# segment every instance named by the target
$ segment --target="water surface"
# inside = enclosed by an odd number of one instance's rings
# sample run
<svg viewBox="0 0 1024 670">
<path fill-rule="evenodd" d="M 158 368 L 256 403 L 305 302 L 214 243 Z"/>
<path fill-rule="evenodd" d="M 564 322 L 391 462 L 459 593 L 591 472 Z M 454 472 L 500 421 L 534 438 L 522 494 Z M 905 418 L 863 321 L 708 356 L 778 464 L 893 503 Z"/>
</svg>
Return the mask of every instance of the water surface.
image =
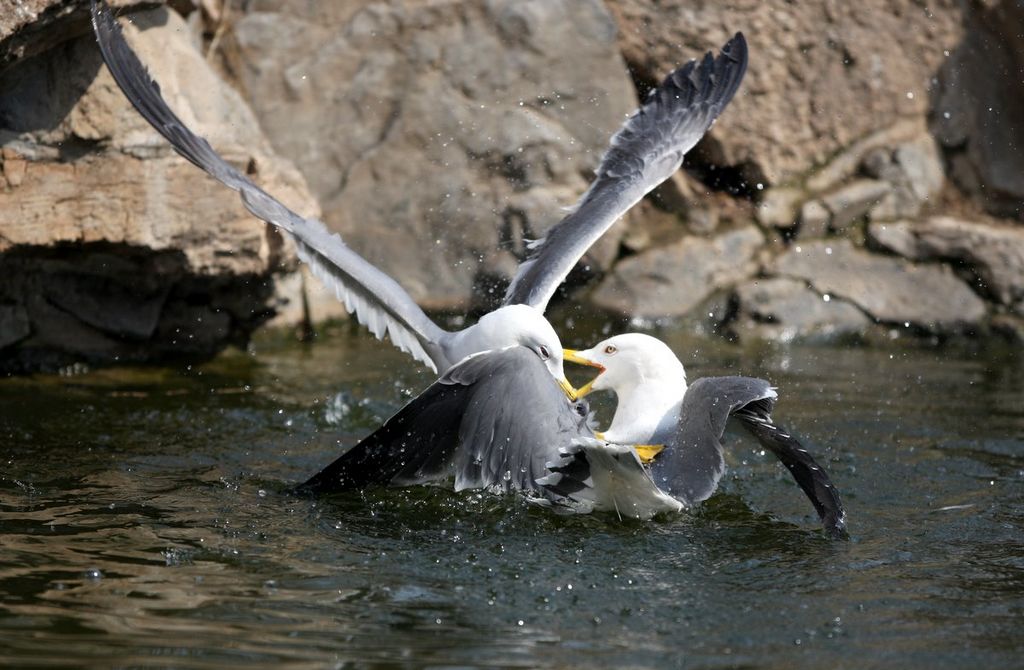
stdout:
<svg viewBox="0 0 1024 670">
<path fill-rule="evenodd" d="M 812 509 L 781 466 L 737 434 L 731 437 L 728 472 L 717 495 L 693 512 L 648 523 L 622 522 L 611 516 L 559 517 L 509 498 L 428 488 L 376 491 L 320 501 L 291 496 L 287 487 L 309 476 L 424 388 L 431 378 L 397 351 L 343 327 L 309 347 L 271 338 L 202 366 L 101 371 L 0 381 L 0 663 L 13 666 L 280 667 L 477 667 L 910 668 L 1019 667 L 1024 641 L 1024 364 L 1015 350 L 894 345 L 890 348 L 797 346 L 744 349 L 676 329 L 654 332 L 671 342 L 691 376 L 741 372 L 771 379 L 782 391 L 775 417 L 805 438 L 845 496 L 852 540 L 831 542 L 818 531 Z M 588 345 L 601 336 L 595 328 L 561 327 L 566 345 Z"/>
</svg>

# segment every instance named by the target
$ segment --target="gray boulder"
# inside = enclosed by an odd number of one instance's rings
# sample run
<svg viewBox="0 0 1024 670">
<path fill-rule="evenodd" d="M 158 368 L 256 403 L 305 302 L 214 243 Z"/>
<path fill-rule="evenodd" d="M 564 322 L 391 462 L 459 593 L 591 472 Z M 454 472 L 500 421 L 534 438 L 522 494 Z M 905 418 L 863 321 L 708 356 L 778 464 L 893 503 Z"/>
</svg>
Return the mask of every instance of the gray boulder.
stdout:
<svg viewBox="0 0 1024 670">
<path fill-rule="evenodd" d="M 738 287 L 735 294 L 737 312 L 729 330 L 743 338 L 750 336 L 779 341 L 790 341 L 798 339 L 813 339 L 862 334 L 872 326 L 872 321 L 863 312 L 844 300 L 830 296 L 824 296 L 808 287 L 805 281 L 782 278 L 770 278 L 750 281 Z"/>
<path fill-rule="evenodd" d="M 656 317 L 678 316 L 686 314 L 717 290 L 737 283 L 751 276 L 757 269 L 755 255 L 765 242 L 763 234 L 754 226 L 747 226 L 710 238 L 686 237 L 672 245 L 652 249 L 620 261 L 592 294 L 590 300 L 601 308 L 627 316 Z"/>
<path fill-rule="evenodd" d="M 876 223 L 869 226 L 869 241 L 892 252 L 913 260 L 947 260 L 961 263 L 971 268 L 978 277 L 983 291 L 1020 314 L 1024 316 L 1024 230 L 1018 227 L 969 222 L 949 217 L 934 217 L 918 222 Z"/>
<path fill-rule="evenodd" d="M 891 185 L 885 181 L 866 179 L 858 179 L 823 197 L 822 202 L 831 215 L 829 221 L 830 230 L 837 231 L 843 230 L 859 219 L 865 216 L 870 209 L 881 201 L 892 189 Z"/>
<path fill-rule="evenodd" d="M 848 240 L 810 242 L 796 246 L 775 260 L 771 267 L 771 274 L 805 280 L 820 294 L 840 297 L 852 303 L 880 322 L 912 325 L 924 330 L 937 333 L 954 332 L 974 327 L 984 319 L 986 311 L 984 302 L 945 265 L 916 265 L 900 259 L 872 254 L 854 247 Z"/>
</svg>

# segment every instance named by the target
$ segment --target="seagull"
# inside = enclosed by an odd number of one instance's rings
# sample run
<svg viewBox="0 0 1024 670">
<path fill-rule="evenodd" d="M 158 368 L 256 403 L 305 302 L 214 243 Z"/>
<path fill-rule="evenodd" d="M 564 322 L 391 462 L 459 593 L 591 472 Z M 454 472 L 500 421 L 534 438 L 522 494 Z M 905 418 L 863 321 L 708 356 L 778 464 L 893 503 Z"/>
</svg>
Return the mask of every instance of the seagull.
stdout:
<svg viewBox="0 0 1024 670">
<path fill-rule="evenodd" d="M 687 508 L 711 497 L 725 471 L 724 449 L 721 441 L 728 418 L 733 417 L 784 464 L 813 505 L 826 532 L 835 537 L 845 537 L 845 511 L 841 498 L 829 475 L 794 436 L 773 422 L 771 415 L 778 393 L 766 380 L 735 376 L 701 378 L 688 385 L 684 366 L 665 342 L 644 333 L 627 333 L 611 337 L 584 351 L 564 350 L 564 360 L 597 368 L 598 375 L 576 391 L 579 399 L 594 391 L 614 391 L 618 401 L 609 429 L 575 441 L 573 449 L 559 453 L 563 458 L 575 452 L 580 459 L 598 452 L 608 443 L 632 445 L 643 461 L 652 460 L 649 473 L 654 486 Z M 550 474 L 540 482 L 566 487 L 565 479 L 580 479 L 570 465 L 554 463 Z"/>
<path fill-rule="evenodd" d="M 615 512 L 620 518 L 647 519 L 692 508 L 712 495 L 725 469 L 722 440 L 728 418 L 734 417 L 788 468 L 813 505 L 830 537 L 845 538 L 845 510 L 829 476 L 795 438 L 773 423 L 770 414 L 778 394 L 766 381 L 743 376 L 702 378 L 687 386 L 683 366 L 665 343 L 644 334 L 626 334 L 608 339 L 585 353 L 566 350 L 565 359 L 601 368 L 598 378 L 580 389 L 584 396 L 593 390 L 614 389 L 621 399 L 611 428 L 605 433 L 594 432 L 585 400 L 567 403 L 550 376 L 526 349 L 515 346 L 477 353 L 460 362 L 376 430 L 298 488 L 297 492 L 324 495 L 379 486 L 405 487 L 454 480 L 455 491 L 484 488 L 497 493 L 521 492 L 532 502 L 574 513 Z M 658 440 L 665 445 L 649 467 L 635 445 Z M 649 403 L 650 411 L 632 401 L 638 398 Z"/>
<path fill-rule="evenodd" d="M 685 154 L 696 144 L 733 97 L 747 69 L 747 45 L 739 32 L 725 45 L 716 59 L 709 52 L 700 62 L 691 61 L 670 74 L 614 136 L 591 185 L 569 214 L 542 239 L 532 242 L 528 256 L 519 267 L 500 306 L 463 330 L 449 331 L 434 323 L 396 281 L 360 256 L 317 219 L 303 217 L 281 203 L 220 157 L 207 141 L 190 130 L 169 108 L 158 87 L 125 39 L 106 2 L 92 0 L 92 24 L 105 64 L 132 105 L 183 157 L 238 193 L 249 212 L 282 230 L 295 241 L 299 257 L 378 339 L 388 336 L 394 344 L 433 371 L 443 373 L 471 354 L 517 345 L 528 348 L 540 357 L 570 400 L 576 393 L 564 375 L 560 339 L 542 314 L 555 291 L 588 248 L 633 205 L 680 167 Z"/>
<path fill-rule="evenodd" d="M 691 61 L 667 76 L 614 136 L 590 186 L 570 212 L 546 237 L 533 243 L 505 293 L 503 305 L 463 330 L 449 332 L 436 325 L 395 281 L 361 257 L 321 223 L 290 210 L 219 156 L 206 140 L 192 132 L 169 108 L 157 85 L 127 43 L 107 4 L 92 0 L 92 22 L 105 64 L 132 105 L 185 158 L 238 193 L 247 210 L 291 236 L 303 261 L 377 338 L 389 337 L 395 345 L 442 376 L 381 427 L 303 485 L 304 490 L 323 492 L 376 484 L 409 485 L 454 476 L 456 489 L 481 488 L 526 492 L 539 501 L 568 505 L 580 512 L 614 508 L 621 514 L 645 519 L 661 511 L 681 509 L 681 502 L 656 487 L 635 449 L 599 440 L 587 422 L 588 410 L 564 375 L 563 348 L 543 313 L 554 292 L 587 249 L 632 206 L 680 167 L 685 154 L 697 143 L 734 96 L 747 69 L 747 45 L 739 32 L 714 57 L 709 53 L 700 61 Z"/>
</svg>

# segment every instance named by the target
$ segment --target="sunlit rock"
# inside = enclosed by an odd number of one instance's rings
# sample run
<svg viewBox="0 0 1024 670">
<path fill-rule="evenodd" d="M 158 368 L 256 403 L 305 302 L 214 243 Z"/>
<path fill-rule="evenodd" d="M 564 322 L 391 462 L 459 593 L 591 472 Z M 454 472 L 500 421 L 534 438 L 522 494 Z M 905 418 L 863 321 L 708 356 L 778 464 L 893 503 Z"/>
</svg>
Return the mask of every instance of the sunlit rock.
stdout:
<svg viewBox="0 0 1024 670">
<path fill-rule="evenodd" d="M 710 238 L 686 237 L 672 245 L 652 249 L 620 261 L 592 294 L 590 299 L 601 308 L 628 316 L 643 317 L 676 316 L 686 314 L 716 290 L 733 285 L 751 276 L 756 270 L 755 254 L 765 243 L 763 234 L 754 226 L 747 226 Z"/>
<path fill-rule="evenodd" d="M 271 316 L 282 298 L 302 304 L 302 293 L 275 297 L 274 278 L 295 271 L 294 257 L 280 235 L 247 213 L 236 195 L 177 156 L 127 102 L 102 64 L 93 36 L 88 33 L 15 63 L 0 73 L 0 270 L 0 303 L 14 307 L 0 314 L 5 349 L 0 354 L 0 369 L 19 370 L 83 360 L 98 362 L 153 360 L 168 356 L 208 356 L 232 342 L 243 342 L 254 328 Z M 126 30 L 177 112 L 235 164 L 305 214 L 318 213 L 299 172 L 275 155 L 243 100 L 206 65 L 181 17 L 164 9 L 132 15 L 144 31 Z M 51 24 L 52 31 L 82 29 L 72 22 Z"/>
<path fill-rule="evenodd" d="M 926 220 L 917 222 L 875 223 L 868 228 L 869 239 L 879 246 L 912 260 L 944 260 L 957 262 L 967 266 L 977 275 L 980 291 L 1024 316 L 1024 230 L 1017 227 L 965 221 L 949 217 L 933 217 Z"/>
<path fill-rule="evenodd" d="M 741 338 L 751 337 L 782 341 L 801 339 L 832 338 L 841 336 L 860 335 L 872 326 L 872 321 L 859 309 L 848 302 L 810 289 L 805 281 L 780 278 L 751 280 L 736 289 L 736 314 L 728 329 Z"/>
<path fill-rule="evenodd" d="M 937 265 L 916 265 L 902 259 L 869 253 L 854 247 L 847 239 L 814 241 L 794 246 L 771 265 L 768 272 L 773 275 L 804 280 L 818 293 L 838 296 L 849 301 L 880 322 L 909 324 L 930 332 L 942 333 L 971 330 L 985 318 L 986 308 L 981 298 L 948 267 Z"/>
<path fill-rule="evenodd" d="M 431 308 L 461 309 L 470 303 L 479 278 L 510 266 L 497 258 L 507 250 L 522 251 L 526 240 L 541 237 L 582 194 L 612 134 L 638 102 L 618 49 L 615 23 L 601 2 L 561 0 L 379 3 L 286 1 L 250 3 L 223 41 L 225 59 L 275 146 L 300 167 L 323 206 L 325 221 L 354 248 L 398 280 L 419 303 Z M 605 269 L 615 257 L 623 226 L 614 227 L 585 261 Z M 677 60 L 695 56 L 692 50 L 678 50 Z"/>
</svg>

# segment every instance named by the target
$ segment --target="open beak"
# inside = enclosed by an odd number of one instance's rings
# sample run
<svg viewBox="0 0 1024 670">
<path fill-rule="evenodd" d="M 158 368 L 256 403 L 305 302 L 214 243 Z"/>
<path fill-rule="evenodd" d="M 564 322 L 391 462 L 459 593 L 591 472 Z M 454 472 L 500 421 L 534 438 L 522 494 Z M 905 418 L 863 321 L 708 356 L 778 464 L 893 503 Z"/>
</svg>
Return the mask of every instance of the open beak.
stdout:
<svg viewBox="0 0 1024 670">
<path fill-rule="evenodd" d="M 575 390 L 576 398 L 581 398 L 590 393 L 596 380 L 605 370 L 604 366 L 597 363 L 580 355 L 579 351 L 567 349 L 563 349 L 563 360 L 599 369 L 598 374 L 591 380 L 583 386 Z"/>
</svg>

